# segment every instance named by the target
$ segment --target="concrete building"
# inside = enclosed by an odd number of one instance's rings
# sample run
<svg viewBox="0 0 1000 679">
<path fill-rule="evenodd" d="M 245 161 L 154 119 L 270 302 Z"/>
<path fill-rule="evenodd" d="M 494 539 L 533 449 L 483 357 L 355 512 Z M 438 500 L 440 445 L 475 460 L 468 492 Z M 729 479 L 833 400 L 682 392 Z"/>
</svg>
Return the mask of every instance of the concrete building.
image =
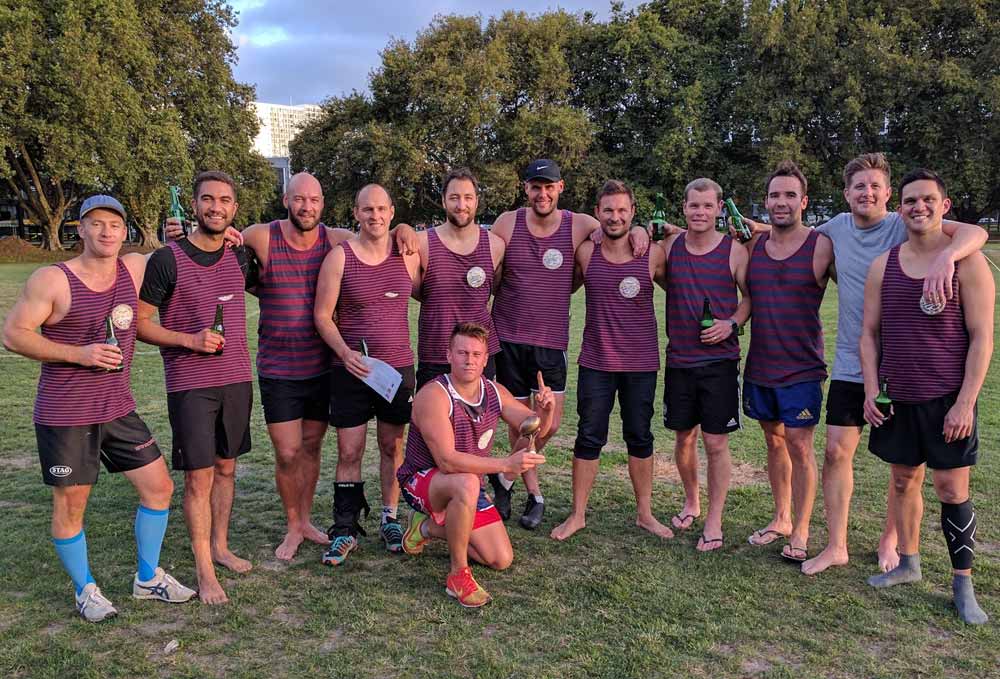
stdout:
<svg viewBox="0 0 1000 679">
<path fill-rule="evenodd" d="M 289 144 L 305 124 L 321 113 L 321 106 L 309 104 L 292 106 L 259 102 L 253 102 L 251 105 L 260 123 L 260 129 L 254 141 L 254 148 L 269 161 L 275 172 L 279 187 L 283 193 L 290 176 Z"/>
</svg>

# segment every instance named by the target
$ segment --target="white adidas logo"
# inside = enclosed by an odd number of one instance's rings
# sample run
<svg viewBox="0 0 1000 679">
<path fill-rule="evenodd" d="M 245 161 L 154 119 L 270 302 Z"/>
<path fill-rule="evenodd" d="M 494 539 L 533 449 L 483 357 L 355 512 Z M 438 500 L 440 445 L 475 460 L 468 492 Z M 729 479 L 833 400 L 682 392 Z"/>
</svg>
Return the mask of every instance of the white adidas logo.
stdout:
<svg viewBox="0 0 1000 679">
<path fill-rule="evenodd" d="M 727 424 L 726 426 L 735 426 L 738 424 L 735 418 L 731 418 Z"/>
<path fill-rule="evenodd" d="M 808 420 L 814 418 L 808 408 L 806 408 L 799 413 L 796 418 L 798 420 Z"/>
</svg>

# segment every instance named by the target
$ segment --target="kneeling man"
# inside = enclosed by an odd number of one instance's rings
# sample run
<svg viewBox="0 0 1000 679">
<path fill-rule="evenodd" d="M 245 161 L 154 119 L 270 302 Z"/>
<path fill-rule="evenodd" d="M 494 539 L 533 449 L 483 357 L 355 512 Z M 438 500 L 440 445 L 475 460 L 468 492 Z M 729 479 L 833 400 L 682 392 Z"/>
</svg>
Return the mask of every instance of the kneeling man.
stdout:
<svg viewBox="0 0 1000 679">
<path fill-rule="evenodd" d="M 491 458 L 499 420 L 518 428 L 535 413 L 503 387 L 481 375 L 489 358 L 487 329 L 475 323 L 461 323 L 454 327 L 447 352 L 451 372 L 433 379 L 415 396 L 404 461 L 397 473 L 402 495 L 414 510 L 402 545 L 410 555 L 419 555 L 430 538 L 446 539 L 448 543 L 451 563 L 445 591 L 466 607 L 483 607 L 492 597 L 473 578 L 467 559 L 501 571 L 512 563 L 513 553 L 509 537 L 497 510 L 483 488 L 484 474 L 502 473 L 513 478 L 545 461 L 544 457 L 527 448 L 522 438 L 514 453 L 505 458 Z M 542 417 L 535 435 L 544 437 L 551 424 L 555 399 L 539 374 L 535 403 Z"/>
</svg>

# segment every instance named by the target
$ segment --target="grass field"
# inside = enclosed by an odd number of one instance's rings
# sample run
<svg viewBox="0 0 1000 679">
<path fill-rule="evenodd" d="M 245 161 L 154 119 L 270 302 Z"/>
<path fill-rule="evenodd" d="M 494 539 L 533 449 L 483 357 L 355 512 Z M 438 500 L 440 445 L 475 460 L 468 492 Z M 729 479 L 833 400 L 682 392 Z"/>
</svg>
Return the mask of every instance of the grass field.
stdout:
<svg viewBox="0 0 1000 679">
<path fill-rule="evenodd" d="M 70 585 L 49 542 L 50 491 L 41 483 L 30 417 L 39 365 L 2 351 L 0 365 L 0 676 L 9 677 L 582 677 L 1000 677 L 1000 445 L 1000 366 L 995 358 L 980 401 L 981 462 L 973 474 L 973 495 L 980 515 L 976 588 L 992 623 L 978 629 L 961 625 L 950 605 L 950 567 L 939 527 L 938 508 L 928 477 L 923 548 L 924 582 L 883 592 L 870 590 L 864 579 L 875 570 L 874 551 L 884 510 L 888 469 L 862 447 L 856 461 L 856 487 L 850 522 L 851 564 L 810 579 L 779 558 L 780 542 L 764 549 L 748 546 L 745 537 L 769 520 L 772 504 L 763 468 L 765 449 L 759 427 L 751 420 L 731 440 L 737 470 L 725 517 L 726 548 L 706 555 L 695 552 L 696 530 L 664 543 L 633 527 L 634 510 L 619 427 L 614 426 L 592 499 L 587 529 L 565 545 L 549 540 L 548 533 L 569 511 L 571 450 L 575 427 L 575 368 L 571 370 L 566 417 L 541 473 L 548 510 L 543 526 L 532 534 L 510 523 L 516 562 L 507 572 L 475 571 L 496 601 L 477 612 L 461 609 L 443 593 L 447 559 L 444 543 L 436 543 L 420 558 L 391 556 L 372 538 L 338 570 L 320 565 L 320 548 L 306 545 L 292 564 L 277 563 L 272 553 L 283 534 L 283 513 L 274 487 L 272 452 L 258 407 L 253 416 L 254 450 L 241 459 L 230 545 L 256 564 L 251 574 L 222 577 L 232 602 L 221 608 L 132 601 L 128 593 L 135 564 L 132 525 L 137 499 L 124 478 L 103 474 L 92 498 L 86 524 L 93 573 L 120 611 L 119 618 L 97 626 L 83 622 L 73 611 Z M 170 441 L 160 357 L 141 344 L 132 372 L 138 410 L 168 450 Z M 653 423 L 658 451 L 654 509 L 663 521 L 679 509 L 684 496 L 669 458 L 674 438 L 660 426 L 659 406 Z M 173 475 L 178 486 L 161 564 L 187 584 L 195 581 L 180 505 L 181 475 Z M 336 441 L 330 433 L 313 517 L 324 528 L 330 519 Z M 5 315 L 33 265 L 0 265 L 0 318 Z M 836 293 L 830 289 L 823 310 L 830 361 L 836 327 Z M 573 301 L 571 360 L 575 358 L 583 325 L 582 292 Z M 826 542 L 822 502 L 818 497 L 810 546 L 813 554 Z M 377 499 L 375 454 L 370 444 L 365 470 L 370 500 Z M 255 345 L 256 305 L 250 301 L 251 342 Z M 825 436 L 822 425 L 815 436 L 820 459 Z M 521 486 L 515 499 L 517 515 L 524 497 Z"/>
</svg>

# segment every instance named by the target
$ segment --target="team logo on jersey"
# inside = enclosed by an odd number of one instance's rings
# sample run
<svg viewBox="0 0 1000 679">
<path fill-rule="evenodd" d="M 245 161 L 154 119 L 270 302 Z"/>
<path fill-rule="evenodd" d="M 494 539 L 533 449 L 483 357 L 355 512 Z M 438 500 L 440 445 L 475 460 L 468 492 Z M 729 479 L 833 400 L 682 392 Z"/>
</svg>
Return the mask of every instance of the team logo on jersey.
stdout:
<svg viewBox="0 0 1000 679">
<path fill-rule="evenodd" d="M 69 476 L 73 471 L 71 467 L 63 465 L 54 465 L 49 468 L 49 472 L 52 476 L 62 478 Z"/>
<path fill-rule="evenodd" d="M 494 430 L 491 429 L 483 433 L 480 437 L 478 441 L 478 448 L 481 450 L 485 450 L 491 441 L 493 436 Z"/>
<path fill-rule="evenodd" d="M 640 290 L 640 283 L 633 275 L 623 278 L 619 285 L 619 292 L 624 298 L 631 299 L 637 296 Z"/>
<path fill-rule="evenodd" d="M 473 288 L 478 288 L 482 286 L 486 280 L 486 273 L 481 267 L 476 266 L 469 269 L 466 276 L 467 283 Z"/>
<path fill-rule="evenodd" d="M 558 249 L 550 248 L 543 253 L 542 262 L 544 267 L 550 270 L 557 270 L 563 265 L 563 254 Z"/>
<path fill-rule="evenodd" d="M 384 297 L 393 299 L 398 297 L 400 293 L 393 292 L 392 291 L 384 293 Z"/>
<path fill-rule="evenodd" d="M 133 320 L 134 314 L 132 307 L 126 304 L 118 304 L 111 310 L 111 318 L 113 326 L 120 330 L 127 330 L 131 325 Z"/>
<path fill-rule="evenodd" d="M 925 295 L 922 295 L 920 299 L 919 305 L 922 312 L 928 315 L 938 315 L 946 308 L 946 300 L 942 300 L 939 302 L 934 302 L 927 299 Z"/>
</svg>

